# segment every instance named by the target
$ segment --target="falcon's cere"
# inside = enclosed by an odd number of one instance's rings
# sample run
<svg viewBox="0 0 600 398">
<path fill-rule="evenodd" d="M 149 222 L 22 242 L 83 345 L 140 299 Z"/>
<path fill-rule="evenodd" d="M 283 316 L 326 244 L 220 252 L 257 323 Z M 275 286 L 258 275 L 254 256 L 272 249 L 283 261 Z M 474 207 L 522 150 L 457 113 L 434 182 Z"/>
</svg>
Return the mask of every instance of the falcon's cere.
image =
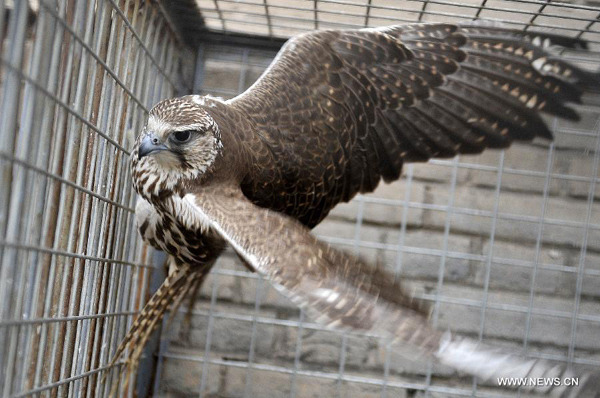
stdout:
<svg viewBox="0 0 600 398">
<path fill-rule="evenodd" d="M 163 285 L 146 305 L 114 356 L 113 364 L 129 346 L 129 371 L 135 371 L 144 344 L 165 312 L 201 281 L 228 243 L 250 269 L 264 275 L 275 287 L 303 309 L 311 319 L 331 328 L 373 332 L 398 344 L 409 344 L 457 369 L 487 379 L 494 377 L 580 377 L 582 387 L 547 386 L 556 396 L 594 396 L 599 380 L 588 375 L 573 375 L 569 369 L 541 360 L 523 359 L 432 328 L 427 321 L 427 308 L 404 291 L 396 280 L 356 258 L 318 241 L 310 232 L 337 203 L 351 200 L 359 192 L 372 192 L 380 181 L 398 180 L 404 163 L 480 152 L 487 148 L 506 148 L 514 141 L 552 136 L 540 113 L 576 120 L 579 116 L 566 103 L 579 103 L 584 89 L 600 87 L 599 77 L 567 63 L 557 55 L 561 47 L 586 51 L 585 41 L 538 32 L 523 32 L 485 25 L 421 24 L 372 29 L 322 31 L 295 36 L 284 46 L 265 73 L 248 91 L 228 101 L 202 96 L 189 96 L 161 101 L 150 112 L 146 126 L 137 139 L 131 158 L 133 183 L 140 197 L 136 210 L 140 233 L 145 241 L 169 254 L 174 265 Z"/>
</svg>

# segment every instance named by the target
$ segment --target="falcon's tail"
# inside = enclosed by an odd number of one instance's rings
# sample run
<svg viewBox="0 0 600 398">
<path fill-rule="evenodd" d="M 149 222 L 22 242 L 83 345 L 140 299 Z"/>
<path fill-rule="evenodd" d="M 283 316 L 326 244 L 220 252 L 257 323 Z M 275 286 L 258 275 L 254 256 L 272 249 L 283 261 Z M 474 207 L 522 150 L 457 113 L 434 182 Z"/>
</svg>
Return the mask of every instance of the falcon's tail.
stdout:
<svg viewBox="0 0 600 398">
<path fill-rule="evenodd" d="M 140 358 L 146 343 L 170 307 L 175 311 L 187 293 L 192 287 L 197 285 L 206 273 L 197 268 L 193 268 L 189 265 L 183 264 L 170 273 L 162 284 L 146 304 L 138 316 L 115 352 L 107 368 L 111 370 L 127 348 L 130 348 L 126 362 L 126 383 L 136 373 Z M 110 396 L 114 395 L 119 382 L 115 382 L 111 390 Z M 103 377 L 104 381 L 110 372 L 106 372 Z"/>
<path fill-rule="evenodd" d="M 551 362 L 541 359 L 528 359 L 516 354 L 509 354 L 504 350 L 488 346 L 468 338 L 453 336 L 448 331 L 441 339 L 438 350 L 433 354 L 440 362 L 457 370 L 477 377 L 483 380 L 507 387 L 520 387 L 524 390 L 556 397 L 570 398 L 579 397 L 591 398 L 600 396 L 600 375 L 582 372 L 578 373 L 564 365 Z"/>
</svg>

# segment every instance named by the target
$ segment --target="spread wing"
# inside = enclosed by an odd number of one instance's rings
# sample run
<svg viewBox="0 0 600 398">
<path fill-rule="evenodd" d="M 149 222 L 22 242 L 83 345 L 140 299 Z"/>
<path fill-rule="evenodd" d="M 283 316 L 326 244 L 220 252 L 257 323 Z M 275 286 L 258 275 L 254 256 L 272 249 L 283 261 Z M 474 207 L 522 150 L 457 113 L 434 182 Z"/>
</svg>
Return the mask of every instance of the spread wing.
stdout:
<svg viewBox="0 0 600 398">
<path fill-rule="evenodd" d="M 246 114 L 278 163 L 274 171 L 269 170 L 273 179 L 290 177 L 298 184 L 306 183 L 328 200 L 322 204 L 325 213 L 340 200 L 348 200 L 359 191 L 372 191 L 381 178 L 388 181 L 399 178 L 403 162 L 425 161 L 433 157 L 452 157 L 460 153 L 478 153 L 487 148 L 505 148 L 514 140 L 529 140 L 537 136 L 552 137 L 539 114 L 543 112 L 569 119 L 578 119 L 578 115 L 564 103 L 580 101 L 582 87 L 599 85 L 597 78 L 561 60 L 555 54 L 555 46 L 586 48 L 581 40 L 547 34 L 515 31 L 491 26 L 436 24 L 418 24 L 376 29 L 316 32 L 297 36 L 286 44 L 263 76 L 243 94 L 229 101 L 230 105 Z M 269 178 L 265 170 L 261 183 Z"/>
<path fill-rule="evenodd" d="M 444 364 L 488 380 L 494 377 L 573 377 L 572 372 L 564 367 L 541 360 L 525 359 L 469 340 L 433 330 L 421 312 L 419 305 L 406 294 L 392 276 L 376 270 L 354 257 L 334 249 L 319 241 L 299 222 L 280 213 L 256 206 L 244 197 L 239 187 L 219 185 L 206 187 L 196 193 L 187 195 L 182 199 L 192 209 L 184 223 L 199 223 L 221 235 L 245 261 L 249 267 L 265 276 L 275 287 L 303 309 L 311 319 L 332 328 L 369 332 L 385 337 L 396 343 L 407 343 L 422 350 L 424 354 L 434 355 Z M 582 390 L 584 384 L 597 379 L 590 375 L 580 375 Z M 551 391 L 558 393 L 568 387 L 560 386 Z"/>
<path fill-rule="evenodd" d="M 307 312 L 308 316 L 320 323 L 332 327 L 375 332 L 390 337 L 410 341 L 414 338 L 419 346 L 435 349 L 440 336 L 430 329 L 422 312 L 427 312 L 423 304 L 412 300 L 410 296 L 393 277 L 317 240 L 307 228 L 294 219 L 277 212 L 258 207 L 245 198 L 239 187 L 204 187 L 201 192 L 186 195 L 183 200 L 192 206 L 196 217 L 206 226 L 214 230 L 225 239 L 248 265 L 252 269 L 264 275 L 274 286 Z"/>
</svg>

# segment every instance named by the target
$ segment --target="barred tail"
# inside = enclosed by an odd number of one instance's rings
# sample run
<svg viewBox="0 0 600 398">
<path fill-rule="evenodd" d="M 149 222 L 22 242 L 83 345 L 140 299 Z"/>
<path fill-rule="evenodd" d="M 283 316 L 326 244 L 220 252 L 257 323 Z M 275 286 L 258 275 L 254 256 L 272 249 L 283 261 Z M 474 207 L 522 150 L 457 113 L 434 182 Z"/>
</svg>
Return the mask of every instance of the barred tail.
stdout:
<svg viewBox="0 0 600 398">
<path fill-rule="evenodd" d="M 157 326 L 175 297 L 185 285 L 186 280 L 191 272 L 189 265 L 184 265 L 166 278 L 163 283 L 145 305 L 117 349 L 110 363 L 110 366 L 114 365 L 124 352 L 127 347 L 138 347 L 140 343 L 143 345 Z"/>
<path fill-rule="evenodd" d="M 143 308 L 115 352 L 108 367 L 111 370 L 127 348 L 130 348 L 125 367 L 126 375 L 125 379 L 128 383 L 131 376 L 135 374 L 145 345 L 169 308 L 175 311 L 190 289 L 200 283 L 211 267 L 191 267 L 188 263 L 175 268 L 169 275 Z M 114 383 L 109 396 L 115 396 L 116 388 L 119 383 Z M 106 372 L 103 377 L 104 382 L 110 372 Z"/>
</svg>

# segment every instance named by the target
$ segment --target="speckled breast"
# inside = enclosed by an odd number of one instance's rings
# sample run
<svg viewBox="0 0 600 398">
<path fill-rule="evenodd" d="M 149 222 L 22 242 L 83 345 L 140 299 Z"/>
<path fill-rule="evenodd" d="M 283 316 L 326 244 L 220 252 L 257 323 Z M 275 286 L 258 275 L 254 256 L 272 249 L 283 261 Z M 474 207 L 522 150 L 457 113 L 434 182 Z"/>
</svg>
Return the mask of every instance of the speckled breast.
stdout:
<svg viewBox="0 0 600 398">
<path fill-rule="evenodd" d="M 202 234 L 197 231 L 188 230 L 170 213 L 154 206 L 142 198 L 139 198 L 136 207 L 136 218 L 139 232 L 143 239 L 152 246 L 173 256 L 178 264 L 184 263 L 200 266 L 213 261 L 220 255 L 225 246 L 225 242 L 216 235 L 209 232 Z"/>
</svg>

